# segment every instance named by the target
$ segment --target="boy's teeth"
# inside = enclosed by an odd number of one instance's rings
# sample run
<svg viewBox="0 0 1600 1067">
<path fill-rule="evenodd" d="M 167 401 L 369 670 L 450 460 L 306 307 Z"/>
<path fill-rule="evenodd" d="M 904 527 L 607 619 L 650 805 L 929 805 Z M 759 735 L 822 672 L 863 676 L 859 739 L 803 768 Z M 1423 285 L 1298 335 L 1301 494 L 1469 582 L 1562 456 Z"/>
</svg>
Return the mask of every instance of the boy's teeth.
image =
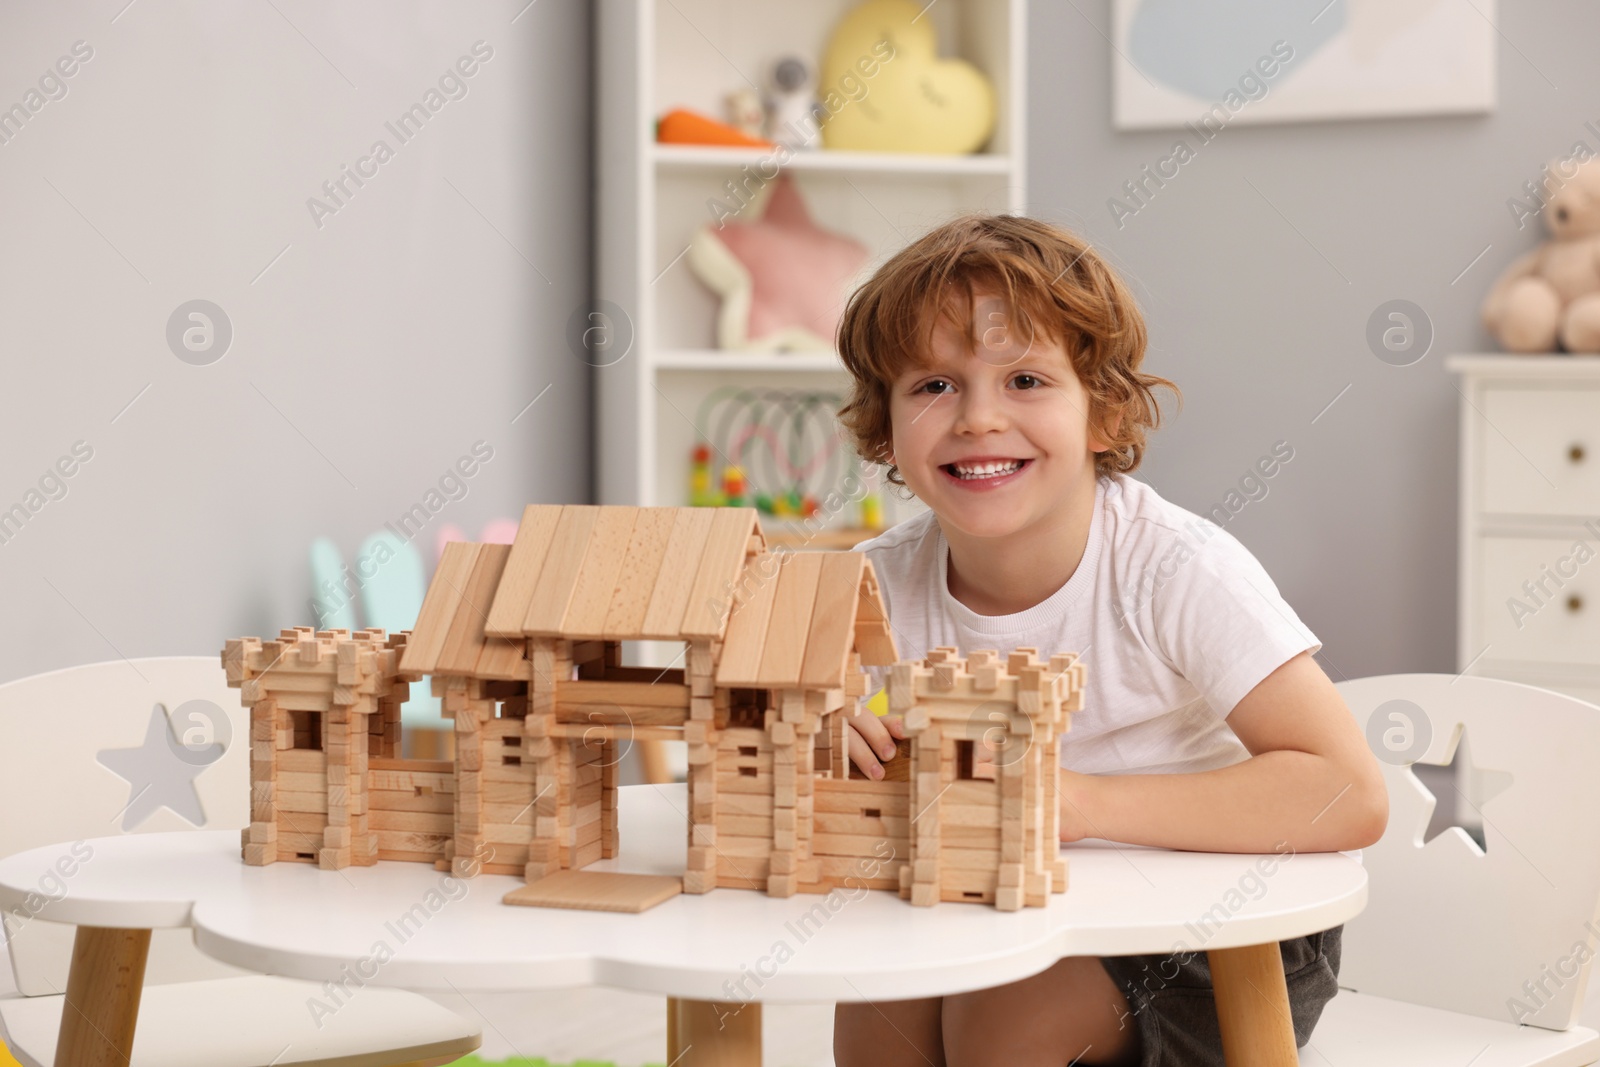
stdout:
<svg viewBox="0 0 1600 1067">
<path fill-rule="evenodd" d="M 1014 460 L 1002 462 L 989 462 L 978 464 L 951 464 L 958 476 L 965 478 L 990 477 L 1012 473 L 1021 467 L 1021 461 Z"/>
</svg>

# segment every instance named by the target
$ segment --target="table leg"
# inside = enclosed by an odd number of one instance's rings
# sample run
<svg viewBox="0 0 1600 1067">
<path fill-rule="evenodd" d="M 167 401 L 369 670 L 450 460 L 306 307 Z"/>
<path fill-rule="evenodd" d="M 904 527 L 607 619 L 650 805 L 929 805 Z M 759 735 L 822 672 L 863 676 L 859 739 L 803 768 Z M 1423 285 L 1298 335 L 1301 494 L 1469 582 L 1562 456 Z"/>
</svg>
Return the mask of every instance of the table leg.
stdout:
<svg viewBox="0 0 1600 1067">
<path fill-rule="evenodd" d="M 128 929 L 79 926 L 76 932 L 58 1038 L 54 1067 L 127 1067 L 131 1054 L 151 933 L 150 929 Z"/>
<path fill-rule="evenodd" d="M 667 1006 L 668 1062 L 673 1067 L 760 1067 L 762 1061 L 761 1004 L 757 1002 L 740 1003 L 700 1001 L 669 997 Z"/>
<path fill-rule="evenodd" d="M 1279 943 L 1209 950 L 1207 954 L 1211 970 L 1225 1060 L 1229 1067 L 1295 1067 L 1299 1063 Z"/>
</svg>

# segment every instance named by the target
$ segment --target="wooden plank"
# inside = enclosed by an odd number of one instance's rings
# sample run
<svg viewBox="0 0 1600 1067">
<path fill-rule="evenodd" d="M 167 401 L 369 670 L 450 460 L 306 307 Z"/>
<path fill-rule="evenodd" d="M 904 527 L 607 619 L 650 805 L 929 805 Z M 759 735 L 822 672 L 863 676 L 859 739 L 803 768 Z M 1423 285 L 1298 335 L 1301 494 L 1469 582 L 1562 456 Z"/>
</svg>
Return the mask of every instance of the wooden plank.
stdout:
<svg viewBox="0 0 1600 1067">
<path fill-rule="evenodd" d="M 480 546 L 464 542 L 449 542 L 446 546 L 430 583 L 401 661 L 400 670 L 406 673 L 432 674 L 448 638 L 450 627 L 458 609 Z"/>
<path fill-rule="evenodd" d="M 493 637 L 522 638 L 522 624 L 549 551 L 552 537 L 563 508 L 556 505 L 529 505 L 525 509 L 504 570 L 500 587 L 490 608 L 485 633 Z"/>
<path fill-rule="evenodd" d="M 856 646 L 864 666 L 888 666 L 894 664 L 899 658 L 892 634 L 892 629 L 884 607 L 872 563 L 867 559 L 864 564 L 855 624 Z"/>
<path fill-rule="evenodd" d="M 279 749 L 277 755 L 277 768 L 281 771 L 299 771 L 299 773 L 321 775 L 328 773 L 328 754 L 310 749 Z"/>
<path fill-rule="evenodd" d="M 438 674 L 474 674 L 484 645 L 487 614 L 491 606 L 510 551 L 509 545 L 478 545 L 473 568 L 463 588 L 462 597 L 434 672 Z"/>
<path fill-rule="evenodd" d="M 442 857 L 445 843 L 450 840 L 452 835 L 445 833 L 423 833 L 399 830 L 380 830 L 375 832 L 378 837 L 379 859 L 385 858 L 386 853 L 400 852 L 429 854 L 435 857 Z"/>
<path fill-rule="evenodd" d="M 682 508 L 677 511 L 661 566 L 645 617 L 640 637 L 665 639 L 678 639 L 702 547 L 711 529 L 714 508 Z"/>
<path fill-rule="evenodd" d="M 736 584 L 743 569 L 746 550 L 755 528 L 756 512 L 749 508 L 716 508 L 710 532 L 703 546 L 679 632 L 687 639 L 720 637 L 726 627 L 728 610 L 731 606 L 731 588 Z"/>
<path fill-rule="evenodd" d="M 747 595 L 740 598 L 734 607 L 728 624 L 716 678 L 717 686 L 755 686 L 759 678 L 762 656 L 778 586 L 779 557 L 769 554 L 763 554 L 755 559 L 747 572 L 748 580 L 752 585 Z"/>
<path fill-rule="evenodd" d="M 369 810 L 368 823 L 370 829 L 376 831 L 391 830 L 453 835 L 453 815 L 448 812 L 399 811 L 395 810 Z"/>
<path fill-rule="evenodd" d="M 368 813 L 373 814 L 381 811 L 404 812 L 428 812 L 450 814 L 454 812 L 456 804 L 454 794 L 446 792 L 433 792 L 420 795 L 412 791 L 386 790 L 374 790 L 368 792 Z"/>
<path fill-rule="evenodd" d="M 589 704 L 616 707 L 647 707 L 689 709 L 690 692 L 688 686 L 631 682 L 572 680 L 557 679 L 555 687 L 555 703 L 568 705 Z"/>
<path fill-rule="evenodd" d="M 643 632 L 646 613 L 666 554 L 676 515 L 676 508 L 639 508 L 637 512 L 626 554 L 602 627 L 604 638 L 612 640 L 633 640 Z"/>
<path fill-rule="evenodd" d="M 742 860 L 746 858 L 765 859 L 774 851 L 771 838 L 718 833 L 715 849 L 720 859 Z"/>
<path fill-rule="evenodd" d="M 909 802 L 906 790 L 903 786 L 897 795 L 886 791 L 865 795 L 849 792 L 837 791 L 831 788 L 835 781 L 830 779 L 819 779 L 815 781 L 814 811 L 866 817 L 862 813 L 868 810 L 877 810 L 884 819 L 889 817 L 902 818 L 909 817 Z"/>
<path fill-rule="evenodd" d="M 433 760 L 370 756 L 368 760 L 368 771 L 395 771 L 419 774 L 429 773 L 453 776 L 455 769 L 455 762 L 448 760 Z"/>
<path fill-rule="evenodd" d="M 584 565 L 594 527 L 601 513 L 599 506 L 571 505 L 564 508 L 556 526 L 545 561 L 522 622 L 522 632 L 529 636 L 562 636 L 573 593 Z"/>
<path fill-rule="evenodd" d="M 910 830 L 909 816 L 880 814 L 876 817 L 867 817 L 859 808 L 852 812 L 842 812 L 814 809 L 813 820 L 814 833 L 829 833 L 859 835 L 871 835 L 888 838 L 906 838 Z"/>
<path fill-rule="evenodd" d="M 589 542 L 565 618 L 562 636 L 571 639 L 601 638 L 606 635 L 605 620 L 615 594 L 639 509 L 628 507 L 607 507 L 600 510 L 589 538 Z"/>
<path fill-rule="evenodd" d="M 823 553 L 808 553 L 789 554 L 781 567 L 773 610 L 764 646 L 758 684 L 764 687 L 796 687 L 799 683 L 818 579 L 821 573 Z"/>
<path fill-rule="evenodd" d="M 811 614 L 800 681 L 804 688 L 837 688 L 843 686 L 854 634 L 855 617 L 858 606 L 858 591 L 864 558 L 860 552 L 823 553 L 823 561 Z"/>
<path fill-rule="evenodd" d="M 575 870 L 561 870 L 509 892 L 502 898 L 504 904 L 632 913 L 640 913 L 682 892 L 682 878 L 669 876 Z"/>
</svg>

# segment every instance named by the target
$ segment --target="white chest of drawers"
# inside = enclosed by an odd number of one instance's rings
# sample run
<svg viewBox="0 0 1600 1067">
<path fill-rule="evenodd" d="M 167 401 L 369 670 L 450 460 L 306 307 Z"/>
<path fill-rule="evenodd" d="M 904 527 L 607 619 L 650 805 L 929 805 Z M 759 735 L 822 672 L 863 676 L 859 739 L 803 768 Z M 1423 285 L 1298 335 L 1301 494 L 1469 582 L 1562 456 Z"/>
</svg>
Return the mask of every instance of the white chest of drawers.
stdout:
<svg viewBox="0 0 1600 1067">
<path fill-rule="evenodd" d="M 1466 672 L 1531 683 L 1600 703 L 1600 357 L 1461 355 L 1448 358 L 1446 367 L 1460 376 L 1460 548 L 1457 668 Z"/>
</svg>

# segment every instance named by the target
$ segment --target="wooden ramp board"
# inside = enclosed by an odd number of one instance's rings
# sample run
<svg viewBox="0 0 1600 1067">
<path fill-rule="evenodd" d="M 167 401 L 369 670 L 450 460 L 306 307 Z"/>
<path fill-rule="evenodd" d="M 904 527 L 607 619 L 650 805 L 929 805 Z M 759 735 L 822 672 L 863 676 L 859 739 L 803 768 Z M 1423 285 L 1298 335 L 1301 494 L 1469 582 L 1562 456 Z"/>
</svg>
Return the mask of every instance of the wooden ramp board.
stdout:
<svg viewBox="0 0 1600 1067">
<path fill-rule="evenodd" d="M 642 912 L 682 892 L 682 878 L 670 876 L 576 870 L 563 870 L 506 893 L 503 904 L 634 913 Z"/>
</svg>

